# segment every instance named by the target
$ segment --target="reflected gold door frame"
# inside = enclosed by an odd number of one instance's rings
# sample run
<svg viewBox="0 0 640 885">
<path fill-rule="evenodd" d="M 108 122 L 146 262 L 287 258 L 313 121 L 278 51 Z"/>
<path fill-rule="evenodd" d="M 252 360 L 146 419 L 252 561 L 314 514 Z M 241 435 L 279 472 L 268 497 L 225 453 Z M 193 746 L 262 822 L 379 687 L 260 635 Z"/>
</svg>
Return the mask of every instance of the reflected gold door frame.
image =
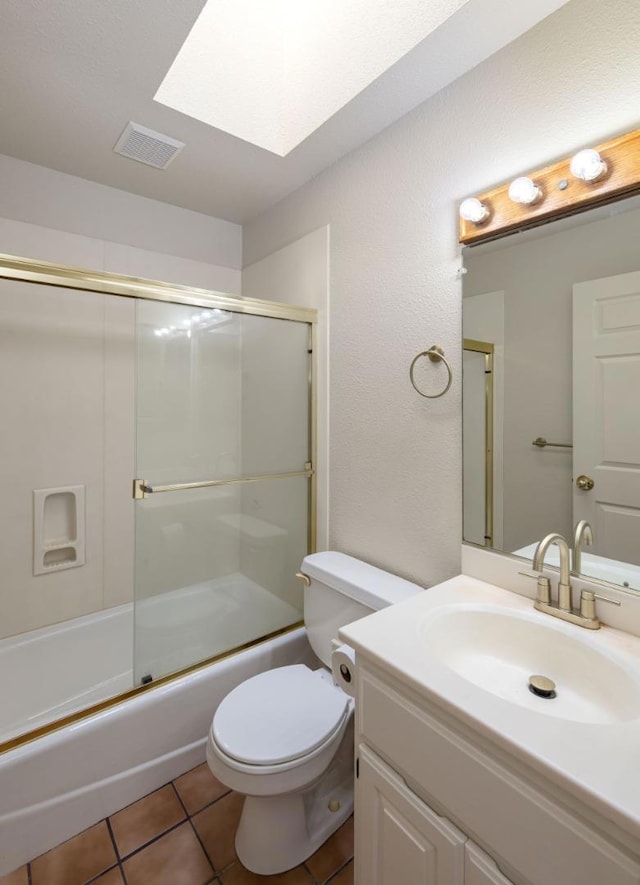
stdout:
<svg viewBox="0 0 640 885">
<path fill-rule="evenodd" d="M 493 547 L 494 514 L 494 488 L 493 441 L 494 399 L 494 344 L 465 338 L 463 342 L 463 350 L 484 354 L 485 390 L 485 498 L 484 506 L 485 518 L 484 547 Z"/>
</svg>

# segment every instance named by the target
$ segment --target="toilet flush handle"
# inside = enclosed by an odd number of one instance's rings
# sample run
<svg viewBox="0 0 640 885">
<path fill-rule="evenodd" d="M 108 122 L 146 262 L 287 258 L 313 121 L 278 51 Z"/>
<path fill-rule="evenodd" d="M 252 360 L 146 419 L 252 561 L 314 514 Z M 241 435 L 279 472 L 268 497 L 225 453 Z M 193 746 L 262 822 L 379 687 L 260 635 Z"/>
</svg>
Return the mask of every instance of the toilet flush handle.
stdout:
<svg viewBox="0 0 640 885">
<path fill-rule="evenodd" d="M 300 571 L 296 573 L 295 577 L 301 580 L 306 587 L 309 587 L 311 583 L 310 577 L 306 574 Z"/>
</svg>

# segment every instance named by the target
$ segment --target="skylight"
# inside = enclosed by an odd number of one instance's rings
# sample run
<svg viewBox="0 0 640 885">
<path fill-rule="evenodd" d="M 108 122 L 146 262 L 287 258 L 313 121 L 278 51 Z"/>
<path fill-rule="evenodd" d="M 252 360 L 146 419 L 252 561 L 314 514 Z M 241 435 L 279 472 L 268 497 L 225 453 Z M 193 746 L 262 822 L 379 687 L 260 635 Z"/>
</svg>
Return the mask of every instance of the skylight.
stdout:
<svg viewBox="0 0 640 885">
<path fill-rule="evenodd" d="M 154 100 L 280 156 L 286 155 L 469 1 L 465 0 L 363 0 L 208 0 L 157 92 Z"/>
</svg>

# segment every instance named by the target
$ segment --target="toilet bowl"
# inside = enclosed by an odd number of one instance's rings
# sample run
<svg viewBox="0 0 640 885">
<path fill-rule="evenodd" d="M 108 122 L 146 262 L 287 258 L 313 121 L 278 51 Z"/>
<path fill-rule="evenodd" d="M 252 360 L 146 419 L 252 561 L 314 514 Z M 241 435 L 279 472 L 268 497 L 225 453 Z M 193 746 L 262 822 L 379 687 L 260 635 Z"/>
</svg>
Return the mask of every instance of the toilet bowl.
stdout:
<svg viewBox="0 0 640 885">
<path fill-rule="evenodd" d="M 353 700 L 334 684 L 330 671 L 321 666 L 315 669 L 299 664 L 274 669 L 254 676 L 232 690 L 220 704 L 214 716 L 207 743 L 207 762 L 212 772 L 223 784 L 246 796 L 236 836 L 236 852 L 243 865 L 252 872 L 265 875 L 283 872 L 305 861 L 351 814 L 353 807 Z M 422 588 L 340 553 L 321 553 L 306 557 L 301 568 L 310 580 L 304 592 L 305 621 L 310 642 L 321 662 L 330 664 L 331 643 L 339 627 L 380 608 L 415 594 Z"/>
</svg>

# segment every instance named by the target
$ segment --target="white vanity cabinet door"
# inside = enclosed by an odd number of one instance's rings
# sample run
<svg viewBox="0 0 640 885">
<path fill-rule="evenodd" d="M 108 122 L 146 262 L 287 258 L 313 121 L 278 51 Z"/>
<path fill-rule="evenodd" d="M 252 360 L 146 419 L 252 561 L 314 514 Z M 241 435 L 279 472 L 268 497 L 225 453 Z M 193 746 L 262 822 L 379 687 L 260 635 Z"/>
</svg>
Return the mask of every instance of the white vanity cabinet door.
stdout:
<svg viewBox="0 0 640 885">
<path fill-rule="evenodd" d="M 472 842 L 468 841 L 465 846 L 465 885 L 513 885 L 513 883 L 502 874 L 493 860 Z"/>
<path fill-rule="evenodd" d="M 466 837 L 446 819 L 439 816 L 414 794 L 397 774 L 365 747 L 359 747 L 359 776 L 356 781 L 356 824 L 355 879 L 356 885 L 452 885 L 464 885 L 465 848 Z"/>
</svg>

